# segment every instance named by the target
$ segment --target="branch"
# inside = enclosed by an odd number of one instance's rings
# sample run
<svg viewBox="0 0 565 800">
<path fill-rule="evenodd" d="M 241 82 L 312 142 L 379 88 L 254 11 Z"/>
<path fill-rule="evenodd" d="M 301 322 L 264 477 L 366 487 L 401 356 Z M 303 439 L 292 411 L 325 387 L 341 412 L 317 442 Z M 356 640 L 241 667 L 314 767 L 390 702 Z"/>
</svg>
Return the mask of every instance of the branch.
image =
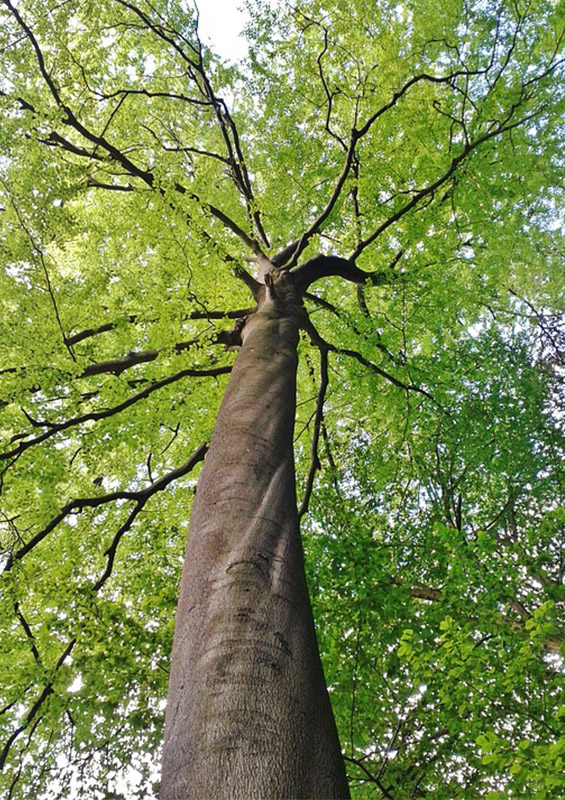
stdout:
<svg viewBox="0 0 565 800">
<path fill-rule="evenodd" d="M 394 364 L 400 361 L 380 340 L 380 333 L 376 330 L 372 330 L 370 335 L 366 332 L 361 332 L 354 323 L 343 310 L 339 309 L 333 304 L 327 300 L 309 292 L 305 292 L 303 297 L 312 302 L 320 308 L 327 310 L 354 332 L 358 336 L 367 340 L 370 344 L 378 349 Z M 358 292 L 361 288 L 358 284 L 357 288 Z M 366 316 L 370 316 L 367 308 Z"/>
<path fill-rule="evenodd" d="M 328 51 L 329 47 L 329 41 L 328 30 L 324 25 L 308 16 L 301 10 L 295 9 L 308 23 L 303 32 L 312 25 L 320 29 L 323 33 L 324 40 L 323 47 L 317 58 L 318 72 L 327 103 L 327 109 L 325 123 L 325 129 L 329 135 L 337 141 L 343 149 L 347 151 L 347 145 L 344 141 L 330 126 L 331 118 L 333 107 L 333 99 L 340 91 L 330 91 L 323 68 L 322 63 L 324 57 Z"/>
<path fill-rule="evenodd" d="M 322 349 L 353 358 L 361 364 L 382 377 L 394 385 L 406 391 L 414 391 L 420 393 L 430 400 L 448 416 L 449 414 L 433 397 L 429 392 L 414 384 L 407 384 L 385 371 L 356 351 L 345 348 L 338 347 L 326 341 L 318 332 L 306 314 L 306 318 L 302 320 L 303 327 L 310 337 L 312 344 Z"/>
<path fill-rule="evenodd" d="M 230 167 L 230 162 L 228 158 L 212 151 L 204 150 L 196 147 L 184 146 L 178 144 L 174 147 L 165 145 L 158 135 L 148 125 L 142 124 L 141 127 L 146 130 L 157 141 L 164 151 L 168 152 L 185 153 L 205 156 L 218 161 Z M 172 137 L 178 141 L 175 135 L 169 133 Z"/>
<path fill-rule="evenodd" d="M 234 275 L 245 284 L 255 298 L 257 298 L 261 289 L 264 285 L 258 281 L 240 264 L 236 263 L 234 267 Z M 266 258 L 264 258 L 259 260 L 270 264 Z"/>
<path fill-rule="evenodd" d="M 67 343 L 73 345 L 93 336 L 109 331 L 114 330 L 125 322 L 138 324 L 144 322 L 153 322 L 157 320 L 146 320 L 137 315 L 131 315 L 116 322 L 111 322 L 105 323 L 95 328 L 90 328 L 76 333 L 67 337 Z M 228 311 L 192 311 L 181 319 L 186 320 L 209 320 L 236 319 L 247 315 L 252 312 L 251 308 Z"/>
<path fill-rule="evenodd" d="M 494 127 L 472 142 L 468 142 L 460 154 L 453 158 L 449 166 L 442 176 L 432 183 L 416 192 L 408 202 L 388 218 L 365 239 L 360 242 L 350 256 L 348 260 L 355 261 L 367 246 L 373 243 L 383 232 L 400 219 L 424 198 L 433 194 L 441 186 L 448 181 L 468 155 L 478 147 L 487 141 L 531 120 L 543 112 L 543 106 L 515 122 L 509 122 L 519 104 L 512 106 L 503 122 L 497 122 Z"/>
<path fill-rule="evenodd" d="M 88 188 L 98 188 L 103 189 L 108 191 L 129 192 L 135 191 L 135 188 L 130 184 L 111 184 L 102 182 L 95 179 L 91 177 L 87 177 L 85 186 Z"/>
<path fill-rule="evenodd" d="M 422 81 L 427 81 L 438 84 L 448 84 L 461 75 L 483 74 L 487 69 L 474 71 L 464 70 L 455 71 L 444 77 L 438 77 L 424 73 L 419 74 L 409 79 L 399 91 L 394 93 L 391 100 L 371 115 L 360 128 L 352 127 L 346 153 L 344 164 L 333 191 L 325 207 L 317 218 L 296 243 L 291 255 L 289 266 L 294 266 L 310 240 L 320 229 L 329 216 L 341 195 L 342 191 L 355 160 L 357 142 L 365 136 L 377 120 L 387 111 L 397 104 L 398 100 L 414 85 Z M 353 262 L 364 247 L 355 252 L 351 259 Z"/>
<path fill-rule="evenodd" d="M 19 209 L 4 183 L 2 183 L 22 229 L 26 235 L 30 243 L 32 249 L 37 255 L 41 264 L 44 275 L 48 293 L 53 307 L 56 320 L 64 343 L 73 361 L 77 360 L 71 346 L 68 343 L 61 319 L 57 302 L 48 271 L 43 249 L 35 240 L 30 230 L 23 219 Z"/>
<path fill-rule="evenodd" d="M 245 200 L 249 218 L 255 226 L 263 246 L 268 247 L 269 241 L 264 230 L 259 213 L 255 206 L 255 200 L 249 176 L 241 148 L 239 134 L 225 102 L 222 98 L 217 97 L 204 67 L 202 45 L 198 36 L 197 26 L 194 32 L 197 39 L 197 45 L 193 44 L 180 32 L 171 27 L 173 34 L 186 43 L 192 52 L 193 57 L 188 57 L 172 36 L 168 35 L 160 24 L 156 23 L 137 6 L 125 0 L 116 0 L 124 7 L 135 13 L 154 34 L 173 47 L 180 56 L 188 65 L 188 73 L 206 102 L 213 110 L 225 144 L 234 184 Z M 259 249 L 253 251 L 259 254 L 261 248 L 253 238 L 254 243 Z"/>
<path fill-rule="evenodd" d="M 188 461 L 184 464 L 164 475 L 145 489 L 137 492 L 127 493 L 113 493 L 114 495 L 129 494 L 136 499 L 136 505 L 124 524 L 119 529 L 105 553 L 109 559 L 104 573 L 93 587 L 94 591 L 98 591 L 111 575 L 117 549 L 120 540 L 150 497 L 157 492 L 165 489 L 168 484 L 191 471 L 205 457 L 208 447 L 204 442 L 196 450 Z M 73 638 L 68 644 L 54 667 L 53 675 L 29 710 L 24 721 L 11 735 L 4 746 L 0 754 L 0 770 L 3 769 L 10 750 L 15 741 L 26 729 L 36 716 L 39 710 L 48 697 L 54 692 L 53 686 L 56 674 L 75 646 L 77 639 Z M 28 633 L 27 623 L 23 620 L 26 633 Z M 88 503 L 90 500 L 74 501 Z M 103 499 L 108 502 L 109 494 Z M 35 649 L 34 657 L 38 658 L 37 652 Z M 33 636 L 29 630 L 29 634 L 33 641 Z M 18 553 L 13 557 L 18 559 Z M 32 644 L 32 650 L 36 645 Z"/>
<path fill-rule="evenodd" d="M 290 258 L 286 263 L 287 266 L 292 267 L 296 264 L 300 256 L 307 246 L 310 240 L 319 230 L 329 216 L 340 196 L 354 160 L 356 143 L 358 138 L 354 129 L 351 134 L 349 145 L 346 155 L 345 161 L 340 175 L 328 202 L 319 216 L 296 243 L 294 248 L 289 253 Z"/>
<path fill-rule="evenodd" d="M 323 410 L 325 398 L 329 380 L 328 375 L 328 350 L 324 347 L 320 347 L 320 385 L 318 394 L 311 448 L 311 462 L 306 484 L 305 493 L 298 514 L 299 521 L 307 513 L 312 492 L 316 471 L 321 467 L 318 451 L 321 427 L 323 420 Z"/>
<path fill-rule="evenodd" d="M 164 490 L 168 484 L 191 471 L 205 457 L 208 447 L 207 443 L 202 443 L 187 462 L 163 476 L 144 490 L 136 493 L 136 505 L 125 521 L 116 533 L 110 545 L 105 552 L 108 560 L 105 570 L 93 587 L 94 591 L 98 591 L 111 576 L 118 546 L 123 535 L 129 530 L 135 519 L 150 497 L 158 491 Z"/>
<path fill-rule="evenodd" d="M 231 372 L 232 367 L 229 365 L 205 369 L 186 368 L 173 375 L 155 382 L 141 391 L 116 406 L 87 413 L 60 423 L 55 423 L 44 433 L 32 439 L 21 443 L 14 449 L 0 453 L 0 460 L 5 460 L 19 456 L 27 449 L 44 441 L 57 433 L 88 421 L 97 421 L 117 414 L 144 399 L 154 392 L 185 377 L 214 377 Z"/>
<path fill-rule="evenodd" d="M 81 378 L 106 373 L 110 373 L 118 376 L 128 369 L 139 364 L 146 363 L 156 360 L 161 353 L 171 348 L 177 354 L 185 351 L 198 342 L 198 338 L 184 342 L 177 343 L 170 348 L 165 347 L 146 351 L 132 351 L 122 358 L 93 363 L 86 367 L 78 377 Z"/>
<path fill-rule="evenodd" d="M 34 718 L 47 698 L 53 693 L 53 685 L 56 673 L 70 654 L 76 643 L 77 639 L 72 639 L 63 652 L 56 664 L 53 670 L 53 676 L 49 682 L 45 685 L 40 695 L 35 701 L 28 712 L 24 721 L 11 735 L 5 744 L 0 754 L 0 771 L 3 769 L 10 750 L 17 738 L 23 733 Z"/>
<path fill-rule="evenodd" d="M 384 797 L 391 800 L 394 800 L 394 796 L 384 787 L 380 780 L 380 778 L 372 774 L 363 763 L 362 760 L 343 755 L 344 760 L 357 766 L 364 772 L 368 780 L 376 784 Z"/>
<path fill-rule="evenodd" d="M 382 369 L 372 362 L 367 359 L 359 353 L 350 349 L 338 347 L 332 344 L 324 342 L 330 351 L 353 358 L 361 364 L 382 377 L 394 385 L 406 391 L 413 391 L 421 394 L 431 401 L 447 414 L 448 413 L 433 397 L 428 391 L 414 384 L 406 384 L 394 376 Z"/>
<path fill-rule="evenodd" d="M 368 282 L 375 286 L 394 283 L 398 276 L 393 270 L 403 253 L 402 249 L 386 271 L 366 272 L 358 268 L 354 262 L 354 258 L 347 259 L 336 256 L 330 256 L 319 254 L 297 266 L 292 268 L 291 272 L 294 276 L 298 290 L 302 293 L 306 291 L 311 284 L 322 278 L 332 276 L 338 276 L 359 285 Z"/>
<path fill-rule="evenodd" d="M 553 348 L 556 357 L 559 362 L 563 362 L 565 359 L 565 353 L 562 347 L 555 337 L 555 332 L 547 325 L 543 314 L 535 308 L 533 304 L 526 298 L 519 295 L 511 288 L 508 288 L 509 293 L 515 297 L 521 302 L 527 305 L 532 312 L 533 318 L 540 329 L 550 342 Z"/>
<path fill-rule="evenodd" d="M 33 657 L 37 664 L 42 664 L 41 659 L 35 642 L 35 638 L 29 624 L 24 616 L 19 604 L 17 600 L 14 604 L 14 610 L 19 621 L 24 630 L 25 633 L 30 642 L 30 646 Z"/>
<path fill-rule="evenodd" d="M 133 516 L 127 525 L 128 529 L 137 514 L 153 494 L 164 489 L 173 481 L 190 472 L 199 461 L 203 460 L 208 448 L 207 444 L 203 443 L 185 463 L 162 476 L 144 489 L 136 491 L 116 491 L 98 497 L 82 498 L 77 498 L 66 503 L 58 514 L 50 520 L 48 524 L 22 547 L 11 555 L 9 562 L 4 569 L 4 573 L 12 568 L 13 564 L 21 559 L 47 537 L 49 533 L 57 527 L 63 519 L 71 514 L 79 513 L 86 508 L 96 508 L 101 505 L 121 500 L 135 501 L 136 505 Z M 121 530 L 120 537 L 127 529 Z"/>
<path fill-rule="evenodd" d="M 64 113 L 62 123 L 71 127 L 84 138 L 95 146 L 94 158 L 97 149 L 102 149 L 129 174 L 133 177 L 139 179 L 152 189 L 157 189 L 163 196 L 166 191 L 158 186 L 153 172 L 137 165 L 121 150 L 106 139 L 104 135 L 96 135 L 81 123 L 69 106 L 65 104 L 54 82 L 46 68 L 42 52 L 37 40 L 32 32 L 10 0 L 2 0 L 15 18 L 29 40 L 35 52 L 41 74 L 56 104 Z M 194 193 L 189 193 L 185 186 L 177 183 L 174 189 L 181 194 L 186 194 L 195 200 L 207 211 L 231 231 L 256 255 L 264 255 L 260 244 L 224 212 L 212 204 L 204 202 Z M 134 6 L 121 0 L 116 0 L 123 5 L 141 14 Z M 27 110 L 33 110 L 32 104 L 26 103 Z M 185 56 L 181 48 L 177 46 L 177 50 Z M 146 22 L 150 24 L 148 18 L 142 15 Z M 155 26 L 150 26 L 155 31 Z M 189 61 L 195 67 L 193 62 Z"/>
<path fill-rule="evenodd" d="M 112 374 L 119 377 L 124 371 L 140 364 L 152 362 L 157 359 L 159 355 L 167 350 L 171 350 L 178 354 L 187 350 L 193 345 L 198 343 L 198 338 L 184 342 L 177 343 L 170 348 L 166 347 L 144 351 L 132 351 L 122 358 L 90 363 L 79 375 L 75 376 L 80 379 L 101 374 Z M 0 375 L 3 373 L 21 373 L 27 369 L 25 366 L 20 368 L 12 367 L 0 371 Z M 23 412 L 35 426 L 51 425 L 51 423 L 40 422 L 36 422 L 30 419 L 26 411 L 22 409 Z M 21 434 L 16 437 L 21 439 Z"/>
<path fill-rule="evenodd" d="M 156 92 L 145 89 L 131 89 L 125 89 L 117 90 L 111 93 L 105 93 L 99 90 L 94 90 L 98 98 L 102 100 L 106 100 L 113 99 L 117 97 L 140 96 L 144 96 L 149 98 L 153 98 L 157 97 L 177 100 L 181 100 L 189 104 L 199 106 L 209 107 L 212 104 L 207 100 L 201 100 L 197 98 L 193 98 L 186 95 L 168 92 Z"/>
</svg>

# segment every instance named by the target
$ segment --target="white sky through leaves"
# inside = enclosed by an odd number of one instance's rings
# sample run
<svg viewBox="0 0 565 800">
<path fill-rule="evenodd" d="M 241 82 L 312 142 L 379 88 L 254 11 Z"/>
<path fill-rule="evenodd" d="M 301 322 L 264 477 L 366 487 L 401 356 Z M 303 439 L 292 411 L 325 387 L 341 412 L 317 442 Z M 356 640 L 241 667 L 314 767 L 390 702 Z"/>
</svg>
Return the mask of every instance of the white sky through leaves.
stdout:
<svg viewBox="0 0 565 800">
<path fill-rule="evenodd" d="M 211 45 L 213 50 L 227 60 L 235 61 L 244 57 L 247 53 L 247 46 L 245 40 L 240 34 L 247 15 L 242 10 L 242 3 L 237 0 L 201 0 L 198 4 L 200 18 L 199 23 L 200 34 L 204 42 Z"/>
</svg>

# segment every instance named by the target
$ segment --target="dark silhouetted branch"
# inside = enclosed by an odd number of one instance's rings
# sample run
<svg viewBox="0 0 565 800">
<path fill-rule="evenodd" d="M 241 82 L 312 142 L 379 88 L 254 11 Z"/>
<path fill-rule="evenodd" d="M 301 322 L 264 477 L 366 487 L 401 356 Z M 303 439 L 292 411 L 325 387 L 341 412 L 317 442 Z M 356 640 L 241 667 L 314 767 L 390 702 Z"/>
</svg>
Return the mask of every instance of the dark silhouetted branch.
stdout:
<svg viewBox="0 0 565 800">
<path fill-rule="evenodd" d="M 130 528 L 137 516 L 151 496 L 157 492 L 165 489 L 171 482 L 188 473 L 204 458 L 209 446 L 203 442 L 197 449 L 190 459 L 181 466 L 163 476 L 144 490 L 136 493 L 136 505 L 114 536 L 112 542 L 105 552 L 107 563 L 105 570 L 93 587 L 95 591 L 99 590 L 111 576 L 118 546 L 122 537 Z"/>
<path fill-rule="evenodd" d="M 356 266 L 353 259 L 348 259 L 335 256 L 330 256 L 319 254 L 290 270 L 294 276 L 297 288 L 301 293 L 307 290 L 310 285 L 321 278 L 337 276 L 357 284 L 362 284 L 369 282 L 375 286 L 394 283 L 398 277 L 393 268 L 399 260 L 400 256 L 392 262 L 391 266 L 384 271 L 366 272 Z"/>
<path fill-rule="evenodd" d="M 482 144 L 514 128 L 525 124 L 541 114 L 545 110 L 543 106 L 514 122 L 510 122 L 515 112 L 521 104 L 520 102 L 510 108 L 504 121 L 498 121 L 486 133 L 467 143 L 460 154 L 452 159 L 448 167 L 443 174 L 430 184 L 416 192 L 409 201 L 377 227 L 370 235 L 360 242 L 348 258 L 354 262 L 364 250 L 371 244 L 386 230 L 404 216 L 422 200 L 431 196 L 452 177 L 463 161 Z"/>
<path fill-rule="evenodd" d="M 56 664 L 53 670 L 53 676 L 49 682 L 45 685 L 41 693 L 35 701 L 28 712 L 23 723 L 11 734 L 0 753 L 0 771 L 3 769 L 10 750 L 16 740 L 27 728 L 34 719 L 45 701 L 53 692 L 53 685 L 56 673 L 70 654 L 76 643 L 76 639 L 72 639 L 63 652 Z"/>
<path fill-rule="evenodd" d="M 148 321 L 138 315 L 131 315 L 119 321 L 105 323 L 95 328 L 91 328 L 80 331 L 67 337 L 67 344 L 74 345 L 86 339 L 108 331 L 114 330 L 124 324 L 124 322 L 137 324 Z M 183 319 L 188 320 L 210 320 L 233 319 L 246 316 L 254 309 L 249 308 L 226 311 L 211 311 L 205 310 L 193 311 L 186 315 Z M 148 320 L 152 322 L 156 320 Z"/>
<path fill-rule="evenodd" d="M 300 520 L 307 513 L 313 488 L 315 475 L 320 466 L 320 461 L 318 452 L 321 426 L 323 422 L 323 411 L 326 393 L 329 381 L 328 374 L 328 353 L 326 347 L 320 347 L 320 384 L 317 401 L 312 438 L 311 453 L 311 461 L 303 499 L 298 514 Z"/>
<path fill-rule="evenodd" d="M 96 421 L 110 417 L 121 412 L 147 397 L 154 392 L 185 377 L 216 377 L 230 372 L 232 367 L 228 365 L 204 369 L 198 369 L 188 368 L 180 371 L 173 375 L 153 383 L 144 389 L 116 406 L 86 413 L 60 423 L 53 423 L 49 429 L 35 438 L 22 442 L 14 449 L 0 453 L 0 460 L 5 460 L 17 457 L 31 447 L 44 441 L 55 434 L 88 421 Z"/>
<path fill-rule="evenodd" d="M 9 564 L 5 567 L 4 572 L 12 567 L 14 562 L 20 560 L 50 534 L 60 523 L 63 519 L 72 514 L 79 513 L 86 508 L 96 508 L 102 505 L 120 500 L 135 501 L 137 510 L 129 523 L 128 528 L 140 509 L 153 494 L 164 489 L 173 481 L 186 474 L 193 469 L 196 464 L 203 459 L 207 451 L 207 445 L 203 442 L 187 462 L 162 476 L 144 489 L 135 491 L 126 490 L 113 492 L 97 497 L 77 498 L 68 502 L 56 516 L 52 518 L 46 526 L 24 545 L 12 554 Z"/>
<path fill-rule="evenodd" d="M 64 101 L 54 81 L 46 67 L 42 51 L 34 34 L 10 0 L 3 1 L 26 35 L 34 50 L 41 74 L 56 104 L 64 114 L 62 123 L 71 127 L 82 137 L 93 144 L 96 150 L 102 150 L 115 162 L 119 164 L 129 175 L 140 180 L 148 186 L 164 195 L 164 191 L 158 184 L 152 171 L 141 167 L 134 162 L 119 148 L 110 142 L 103 133 L 98 135 L 89 130 L 78 118 L 73 111 Z M 263 255 L 260 244 L 223 211 L 212 204 L 203 201 L 181 184 L 177 183 L 174 189 L 181 194 L 185 194 L 199 203 L 202 209 L 221 222 L 223 226 L 233 233 L 256 255 Z M 151 29 L 157 32 L 156 26 L 151 24 L 150 19 L 131 4 L 118 0 L 120 4 L 140 14 Z M 183 50 L 175 44 L 176 50 L 186 58 Z M 161 36 L 170 42 L 174 41 L 169 37 Z M 198 66 L 188 58 L 193 67 Z M 202 69 L 203 79 L 208 80 Z M 26 104 L 32 110 L 31 104 Z"/>
</svg>

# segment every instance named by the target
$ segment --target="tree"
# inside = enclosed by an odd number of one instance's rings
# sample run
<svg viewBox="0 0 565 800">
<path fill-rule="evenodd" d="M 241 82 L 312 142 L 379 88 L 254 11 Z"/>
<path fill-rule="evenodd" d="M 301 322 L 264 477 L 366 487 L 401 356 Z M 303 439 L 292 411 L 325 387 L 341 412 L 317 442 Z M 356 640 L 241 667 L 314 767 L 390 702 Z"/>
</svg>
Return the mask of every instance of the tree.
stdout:
<svg viewBox="0 0 565 800">
<path fill-rule="evenodd" d="M 199 39 L 197 13 L 181 0 L 46 3 L 3 0 L 1 93 L 2 329 L 2 641 L 1 756 L 8 796 L 87 797 L 153 797 L 186 526 L 194 504 L 172 664 L 162 796 L 189 796 L 173 782 L 189 783 L 195 796 L 345 796 L 342 762 L 312 624 L 298 526 L 301 520 L 306 570 L 322 658 L 353 795 L 364 798 L 555 797 L 565 785 L 562 688 L 563 605 L 563 436 L 559 408 L 564 336 L 560 327 L 563 70 L 563 6 L 553 1 L 423 3 L 308 0 L 275 8 L 260 1 L 250 7 L 248 63 L 240 67 L 223 63 Z"/>
</svg>

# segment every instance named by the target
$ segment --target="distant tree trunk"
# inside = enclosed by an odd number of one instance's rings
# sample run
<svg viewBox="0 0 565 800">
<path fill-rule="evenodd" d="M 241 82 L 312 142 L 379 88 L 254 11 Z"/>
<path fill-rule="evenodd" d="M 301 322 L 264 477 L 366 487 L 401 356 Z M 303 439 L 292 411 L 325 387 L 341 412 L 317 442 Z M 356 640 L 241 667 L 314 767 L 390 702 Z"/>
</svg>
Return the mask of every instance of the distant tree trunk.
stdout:
<svg viewBox="0 0 565 800">
<path fill-rule="evenodd" d="M 241 347 L 221 407 L 195 498 L 177 615 L 167 710 L 161 791 L 161 800 L 214 800 L 272 800 L 276 798 L 348 798 L 349 793 L 335 725 L 320 660 L 305 577 L 297 513 L 293 451 L 298 331 L 300 306 L 290 274 L 283 274 L 261 296 L 257 311 L 245 322 Z"/>
</svg>

